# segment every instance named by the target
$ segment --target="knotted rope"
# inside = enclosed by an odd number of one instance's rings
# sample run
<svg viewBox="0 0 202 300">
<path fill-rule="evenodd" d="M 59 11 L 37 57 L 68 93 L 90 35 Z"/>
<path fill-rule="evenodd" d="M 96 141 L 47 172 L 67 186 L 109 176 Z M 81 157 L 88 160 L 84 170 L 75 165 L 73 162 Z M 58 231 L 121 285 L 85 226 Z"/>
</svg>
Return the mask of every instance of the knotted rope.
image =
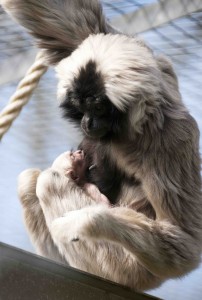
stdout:
<svg viewBox="0 0 202 300">
<path fill-rule="evenodd" d="M 11 126 L 13 122 L 17 117 L 20 113 L 22 109 L 32 96 L 33 92 L 37 86 L 39 81 L 43 74 L 47 71 L 48 67 L 44 65 L 43 53 L 39 52 L 36 57 L 36 59 L 34 63 L 30 68 L 23 79 L 20 82 L 15 92 L 10 99 L 6 107 L 1 111 L 0 116 L 0 141 L 4 135 L 8 130 Z"/>
</svg>

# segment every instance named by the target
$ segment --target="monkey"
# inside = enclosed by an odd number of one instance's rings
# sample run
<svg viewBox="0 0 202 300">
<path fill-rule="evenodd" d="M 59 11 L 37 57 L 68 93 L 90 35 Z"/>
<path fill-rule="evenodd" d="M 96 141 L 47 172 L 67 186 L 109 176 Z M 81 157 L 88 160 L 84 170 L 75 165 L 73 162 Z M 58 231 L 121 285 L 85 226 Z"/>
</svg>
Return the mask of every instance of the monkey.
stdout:
<svg viewBox="0 0 202 300">
<path fill-rule="evenodd" d="M 56 171 L 57 169 L 60 173 L 62 170 L 64 175 L 71 177 L 70 178 L 75 181 L 78 186 L 82 187 L 85 192 L 91 197 L 95 200 L 99 202 L 100 201 L 108 205 L 110 205 L 109 201 L 104 194 L 101 194 L 97 187 L 93 184 L 85 181 L 87 179 L 85 175 L 86 171 L 86 161 L 84 156 L 84 152 L 82 150 L 78 150 L 76 151 L 67 151 L 58 156 L 54 161 L 51 168 Z"/>
<path fill-rule="evenodd" d="M 79 149 L 85 152 L 87 165 L 85 176 L 88 181 L 96 185 L 101 194 L 104 194 L 113 206 L 102 205 L 86 195 L 85 191 L 74 182 L 70 181 L 74 188 L 67 187 L 63 176 L 54 176 L 49 172 L 44 172 L 39 176 L 36 186 L 36 194 L 39 200 L 50 236 L 60 255 L 70 265 L 77 268 L 138 290 L 146 290 L 158 286 L 169 278 L 181 277 L 196 268 L 200 264 L 202 244 L 202 208 L 199 142 L 199 132 L 197 124 L 182 101 L 177 77 L 170 61 L 162 55 L 157 55 L 137 36 L 133 37 L 117 32 L 106 22 L 99 0 L 45 0 L 41 2 L 34 0 L 3 0 L 2 4 L 11 16 L 27 29 L 35 38 L 39 47 L 44 50 L 44 58 L 48 65 L 54 65 L 58 76 L 58 97 L 64 116 L 81 128 L 84 138 Z"/>
<path fill-rule="evenodd" d="M 18 194 L 23 208 L 24 222 L 32 242 L 35 247 L 37 254 L 47 257 L 55 261 L 66 265 L 70 263 L 71 266 L 77 266 L 79 258 L 75 256 L 76 249 L 74 245 L 65 245 L 64 249 L 57 242 L 52 234 L 51 229 L 52 223 L 51 219 L 57 220 L 63 211 L 72 211 L 76 208 L 85 206 L 90 208 L 101 209 L 105 206 L 109 208 L 112 208 L 106 198 L 102 198 L 94 185 L 86 183 L 82 178 L 85 167 L 83 160 L 83 155 L 80 150 L 73 153 L 69 151 L 58 156 L 54 161 L 51 167 L 43 171 L 36 169 L 27 169 L 20 174 L 18 180 Z M 115 254 L 119 260 L 122 256 L 125 260 L 119 266 L 119 273 L 126 269 L 130 273 L 134 263 L 130 255 L 126 255 L 121 247 L 114 246 L 107 243 L 101 242 L 86 246 L 84 242 L 80 241 L 78 237 L 73 237 L 72 242 L 79 241 L 83 254 L 88 262 L 88 272 L 94 274 L 94 268 L 91 263 L 95 263 L 95 258 L 99 262 L 98 266 L 103 263 L 102 260 L 106 261 L 106 258 L 109 262 Z M 111 266 L 109 270 L 105 269 L 105 278 L 111 278 Z M 129 262 L 130 270 L 124 265 Z M 74 190 L 74 199 L 72 196 L 72 190 Z M 154 284 L 154 280 L 152 280 L 152 287 Z"/>
<path fill-rule="evenodd" d="M 110 206 L 109 200 L 105 196 L 101 194 L 96 186 L 90 183 L 87 183 L 84 176 L 86 168 L 84 154 L 81 150 L 76 151 L 67 151 L 59 155 L 54 161 L 49 169 L 42 171 L 39 169 L 27 169 L 20 174 L 18 180 L 18 194 L 23 208 L 25 225 L 27 229 L 38 254 L 51 258 L 59 262 L 65 262 L 60 255 L 57 250 L 48 231 L 40 203 L 36 193 L 36 189 L 38 177 L 44 173 L 52 174 L 53 178 L 61 175 L 66 187 L 65 193 L 68 194 L 68 190 L 71 188 L 77 190 L 79 198 L 80 196 L 80 188 L 86 193 L 86 198 L 91 197 L 96 202 Z M 74 187 L 72 181 L 76 183 Z M 41 242 L 44 238 L 46 242 Z"/>
</svg>

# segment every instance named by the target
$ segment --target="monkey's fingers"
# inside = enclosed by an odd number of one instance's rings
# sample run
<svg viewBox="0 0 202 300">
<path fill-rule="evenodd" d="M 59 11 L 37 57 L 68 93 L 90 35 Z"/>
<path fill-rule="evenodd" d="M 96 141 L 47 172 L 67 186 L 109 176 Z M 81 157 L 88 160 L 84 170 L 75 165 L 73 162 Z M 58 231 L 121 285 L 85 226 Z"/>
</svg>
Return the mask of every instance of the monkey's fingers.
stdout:
<svg viewBox="0 0 202 300">
<path fill-rule="evenodd" d="M 91 198 L 99 203 L 102 203 L 108 205 L 106 206 L 110 206 L 110 203 L 106 196 L 102 194 L 99 190 L 95 185 L 90 183 L 86 183 L 83 188 L 84 188 L 84 190 Z"/>
</svg>

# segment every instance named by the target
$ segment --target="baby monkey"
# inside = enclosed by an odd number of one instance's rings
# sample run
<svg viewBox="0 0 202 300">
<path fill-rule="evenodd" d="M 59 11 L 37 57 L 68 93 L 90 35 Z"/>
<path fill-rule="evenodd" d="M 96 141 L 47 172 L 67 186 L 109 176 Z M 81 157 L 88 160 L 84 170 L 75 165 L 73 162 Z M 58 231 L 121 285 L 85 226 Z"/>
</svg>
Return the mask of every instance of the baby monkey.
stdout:
<svg viewBox="0 0 202 300">
<path fill-rule="evenodd" d="M 55 160 L 52 165 L 51 169 L 56 170 L 60 173 L 62 172 L 65 176 L 70 178 L 87 193 L 87 195 L 91 197 L 93 199 L 98 202 L 102 202 L 110 206 L 110 203 L 106 196 L 99 191 L 99 190 L 94 184 L 86 182 L 86 178 L 85 176 L 87 167 L 85 161 L 85 156 L 83 151 L 82 150 L 79 150 L 75 151 L 68 151 L 63 153 L 55 159 Z"/>
<path fill-rule="evenodd" d="M 85 161 L 85 156 L 83 151 L 69 151 L 63 153 L 57 157 L 50 168 L 43 171 L 36 169 L 27 169 L 20 174 L 18 180 L 18 194 L 23 208 L 24 222 L 30 238 L 38 254 L 56 261 L 67 264 L 67 260 L 64 260 L 53 240 L 50 231 L 50 227 L 53 220 L 64 215 L 65 212 L 71 211 L 84 206 L 84 201 L 86 206 L 98 205 L 110 207 L 110 202 L 99 190 L 95 185 L 87 182 L 84 175 L 87 167 Z M 74 256 L 75 250 L 69 248 L 69 253 Z M 71 195 L 74 190 L 74 196 Z M 50 207 L 54 205 L 54 209 Z"/>
</svg>

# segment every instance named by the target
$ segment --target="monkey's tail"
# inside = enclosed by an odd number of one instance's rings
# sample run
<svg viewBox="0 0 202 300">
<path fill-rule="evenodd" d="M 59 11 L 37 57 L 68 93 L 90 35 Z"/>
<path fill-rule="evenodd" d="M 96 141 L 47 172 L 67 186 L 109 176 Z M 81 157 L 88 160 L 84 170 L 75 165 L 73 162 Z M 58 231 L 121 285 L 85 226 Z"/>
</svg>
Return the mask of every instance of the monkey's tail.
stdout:
<svg viewBox="0 0 202 300">
<path fill-rule="evenodd" d="M 107 23 L 104 16 L 100 2 L 97 0 L 45 0 L 41 1 L 37 0 L 1 0 L 1 3 L 5 10 L 19 23 L 23 26 L 36 38 L 38 47 L 44 49 L 48 64 L 55 64 L 72 53 L 81 43 L 84 40 L 91 34 L 114 32 L 113 30 Z"/>
</svg>

